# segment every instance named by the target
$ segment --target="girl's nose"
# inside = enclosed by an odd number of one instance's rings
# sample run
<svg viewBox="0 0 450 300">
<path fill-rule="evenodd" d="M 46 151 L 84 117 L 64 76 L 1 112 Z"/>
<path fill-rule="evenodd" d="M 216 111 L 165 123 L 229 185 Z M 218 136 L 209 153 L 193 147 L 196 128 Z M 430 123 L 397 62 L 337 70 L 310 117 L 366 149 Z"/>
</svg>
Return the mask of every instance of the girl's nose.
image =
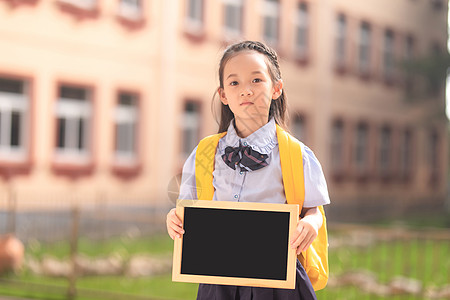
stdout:
<svg viewBox="0 0 450 300">
<path fill-rule="evenodd" d="M 252 90 L 247 88 L 247 89 L 242 90 L 240 94 L 241 97 L 248 96 L 254 95 L 253 94 Z"/>
</svg>

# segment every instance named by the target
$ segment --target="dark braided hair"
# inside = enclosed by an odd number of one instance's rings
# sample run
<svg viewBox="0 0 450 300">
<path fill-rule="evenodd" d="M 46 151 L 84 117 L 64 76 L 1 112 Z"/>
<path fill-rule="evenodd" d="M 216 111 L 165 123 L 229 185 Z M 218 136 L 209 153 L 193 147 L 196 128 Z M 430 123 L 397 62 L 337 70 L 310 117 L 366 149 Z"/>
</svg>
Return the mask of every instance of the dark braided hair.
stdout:
<svg viewBox="0 0 450 300">
<path fill-rule="evenodd" d="M 233 57 L 239 53 L 245 51 L 255 51 L 264 55 L 266 59 L 267 66 L 273 83 L 281 80 L 281 73 L 277 55 L 275 51 L 261 42 L 255 41 L 243 41 L 229 46 L 225 51 L 220 61 L 219 68 L 219 80 L 220 88 L 223 88 L 223 74 L 226 63 Z M 270 103 L 268 122 L 273 116 L 276 123 L 285 129 L 287 128 L 285 115 L 286 109 L 286 96 L 283 89 L 280 97 Z M 219 126 L 219 133 L 227 131 L 230 123 L 234 116 L 228 105 L 221 104 Z"/>
</svg>

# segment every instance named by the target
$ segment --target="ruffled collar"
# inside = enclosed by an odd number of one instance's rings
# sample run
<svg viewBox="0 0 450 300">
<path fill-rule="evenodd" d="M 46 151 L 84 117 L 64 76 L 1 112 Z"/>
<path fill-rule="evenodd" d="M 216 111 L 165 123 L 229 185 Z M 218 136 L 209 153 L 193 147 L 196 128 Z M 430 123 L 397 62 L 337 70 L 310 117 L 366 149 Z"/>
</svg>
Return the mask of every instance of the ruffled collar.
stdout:
<svg viewBox="0 0 450 300">
<path fill-rule="evenodd" d="M 245 138 L 239 137 L 234 126 L 234 119 L 231 121 L 226 134 L 224 138 L 224 142 L 223 149 L 228 146 L 235 147 L 239 146 L 239 142 L 245 146 L 249 145 L 253 149 L 263 154 L 269 154 L 278 143 L 276 132 L 276 124 L 274 118 L 271 118 L 269 122 Z"/>
</svg>

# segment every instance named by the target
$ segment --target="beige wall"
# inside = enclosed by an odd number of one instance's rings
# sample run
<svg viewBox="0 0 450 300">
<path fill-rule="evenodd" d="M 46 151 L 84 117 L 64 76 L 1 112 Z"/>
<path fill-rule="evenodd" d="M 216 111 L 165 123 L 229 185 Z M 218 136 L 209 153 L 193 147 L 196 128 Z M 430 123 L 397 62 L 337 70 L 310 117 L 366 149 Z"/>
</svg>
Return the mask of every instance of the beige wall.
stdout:
<svg viewBox="0 0 450 300">
<path fill-rule="evenodd" d="M 19 199 L 22 194 L 32 203 L 38 196 L 42 202 L 50 197 L 61 198 L 64 202 L 73 196 L 88 200 L 100 194 L 122 198 L 153 200 L 149 195 L 155 194 L 158 189 L 157 181 L 159 177 L 150 166 L 158 164 L 158 159 L 148 149 L 155 146 L 150 140 L 159 132 L 155 127 L 158 114 L 160 91 L 150 84 L 159 80 L 161 48 L 154 46 L 159 45 L 161 40 L 159 13 L 161 4 L 158 0 L 149 2 L 152 6 L 145 7 L 146 23 L 138 30 L 133 30 L 117 21 L 115 1 L 100 1 L 99 15 L 95 17 L 81 16 L 77 13 L 65 12 L 56 1 L 39 1 L 32 5 L 10 7 L 8 1 L 0 3 L 0 42 L 2 54 L 0 58 L 1 74 L 6 77 L 12 75 L 31 79 L 31 99 L 33 123 L 30 127 L 30 134 L 33 138 L 30 148 L 32 165 L 28 173 L 10 178 L 8 182 L 4 181 L 3 186 L 10 182 L 17 192 Z M 93 92 L 93 106 L 94 116 L 92 121 L 91 158 L 94 168 L 90 175 L 72 179 L 73 176 L 59 176 L 52 171 L 54 161 L 55 125 L 54 112 L 57 95 L 57 87 L 60 82 L 90 87 Z M 112 174 L 113 161 L 112 152 L 114 142 L 112 116 L 117 90 L 127 90 L 141 93 L 140 109 L 140 139 L 139 144 L 142 168 L 140 174 L 132 180 L 125 180 Z"/>
<path fill-rule="evenodd" d="M 61 8 L 59 1 L 36 1 L 15 6 L 9 1 L 0 1 L 0 76 L 25 78 L 31 81 L 31 98 L 30 155 L 28 171 L 0 179 L 0 189 L 5 195 L 13 190 L 24 207 L 34 202 L 50 201 L 54 203 L 100 199 L 133 203 L 155 203 L 159 205 L 171 205 L 167 198 L 167 184 L 180 171 L 185 158 L 181 153 L 181 120 L 185 101 L 191 99 L 201 103 L 200 137 L 215 133 L 217 126 L 211 113 L 211 99 L 218 84 L 218 61 L 227 41 L 223 35 L 223 6 L 221 1 L 205 1 L 204 33 L 193 35 L 186 30 L 184 19 L 187 1 L 144 1 L 144 21 L 127 26 L 118 20 L 116 13 L 118 0 L 98 1 L 98 7 L 93 15 L 68 12 Z M 324 167 L 336 213 L 348 205 L 380 201 L 407 204 L 432 199 L 437 206 L 444 202 L 447 186 L 448 147 L 445 122 L 426 117 L 443 104 L 444 96 L 413 106 L 405 102 L 402 85 L 387 86 L 382 79 L 381 54 L 384 30 L 389 27 L 396 34 L 396 54 L 401 57 L 403 49 L 400 40 L 412 33 L 416 42 L 416 56 L 427 52 L 432 41 L 446 46 L 447 3 L 440 12 L 432 11 L 429 1 L 389 0 L 351 1 L 341 0 L 307 1 L 310 21 L 308 60 L 300 62 L 294 55 L 294 29 L 295 11 L 299 1 L 282 0 L 279 44 L 274 46 L 281 57 L 282 72 L 291 112 L 305 115 L 308 137 L 306 142 L 315 152 Z M 62 82 L 84 85 L 92 88 L 94 115 L 92 137 L 92 162 L 94 167 L 89 174 L 75 177 L 68 172 L 63 175 L 53 171 L 55 131 L 54 107 L 57 96 L 57 85 Z M 111 116 L 116 102 L 117 91 L 123 89 L 139 93 L 139 167 L 126 178 L 115 175 L 113 159 L 114 128 Z M 405 127 L 414 127 L 415 139 L 413 178 L 407 183 L 402 182 L 394 175 L 390 181 L 382 181 L 376 173 L 378 130 L 384 123 L 392 126 L 394 136 Z M 367 121 L 371 131 L 371 174 L 364 184 L 356 178 L 350 161 L 354 145 L 355 127 L 358 121 Z M 368 80 L 362 80 L 356 72 L 358 26 L 362 20 L 371 23 L 374 38 L 372 68 L 374 75 Z M 331 124 L 336 117 L 345 121 L 346 166 L 342 180 L 336 181 L 331 171 Z M 334 62 L 335 19 L 338 12 L 347 16 L 349 31 L 347 72 L 343 75 L 336 73 Z M 436 187 L 429 184 L 425 148 L 427 133 L 430 126 L 438 129 L 440 135 L 441 177 Z M 242 39 L 262 39 L 261 0 L 245 0 Z M 7 162 L 0 160 L 0 168 L 6 169 Z M 428 122 L 417 123 L 421 118 Z"/>
</svg>

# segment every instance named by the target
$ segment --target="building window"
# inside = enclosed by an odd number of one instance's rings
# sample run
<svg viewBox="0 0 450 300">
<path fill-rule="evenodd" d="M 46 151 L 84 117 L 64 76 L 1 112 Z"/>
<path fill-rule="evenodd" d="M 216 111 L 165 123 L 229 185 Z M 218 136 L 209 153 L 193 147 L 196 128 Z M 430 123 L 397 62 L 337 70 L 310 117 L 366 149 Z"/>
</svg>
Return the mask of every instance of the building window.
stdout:
<svg viewBox="0 0 450 300">
<path fill-rule="evenodd" d="M 188 157 L 199 141 L 200 116 L 200 104 L 196 102 L 192 101 L 188 101 L 185 103 L 184 110 L 182 120 L 182 138 L 183 142 L 182 147 L 182 151 L 184 156 Z"/>
<path fill-rule="evenodd" d="M 118 15 L 126 19 L 134 21 L 136 20 L 140 20 L 142 17 L 142 0 L 120 0 L 118 10 Z"/>
<path fill-rule="evenodd" d="M 430 170 L 430 183 L 432 184 L 436 184 L 439 180 L 439 162 L 440 164 L 439 158 L 440 154 L 439 149 L 439 142 L 440 144 L 438 132 L 436 130 L 432 130 L 429 134 L 428 139 L 428 149 L 427 154 L 428 158 L 427 159 Z"/>
<path fill-rule="evenodd" d="M 115 163 L 121 165 L 132 165 L 137 163 L 137 148 L 136 150 L 137 142 L 138 104 L 138 95 L 122 92 L 118 96 L 118 103 L 115 109 L 114 115 L 115 127 Z"/>
<path fill-rule="evenodd" d="M 406 37 L 405 46 L 405 59 L 407 62 L 411 61 L 414 57 L 414 39 L 412 36 L 408 36 Z"/>
<path fill-rule="evenodd" d="M 336 41 L 336 64 L 338 68 L 342 68 L 345 66 L 346 62 L 346 57 L 347 49 L 346 45 L 347 35 L 347 21 L 345 15 L 341 14 L 337 16 Z"/>
<path fill-rule="evenodd" d="M 363 22 L 360 27 L 359 51 L 359 57 L 358 55 L 359 62 L 358 67 L 359 65 L 359 73 L 363 75 L 369 75 L 370 67 L 370 59 L 371 37 L 371 28 L 369 24 L 365 22 Z"/>
<path fill-rule="evenodd" d="M 431 45 L 430 51 L 428 55 L 434 60 L 435 69 L 434 73 L 435 75 L 439 74 L 439 76 L 435 76 L 425 75 L 427 73 L 424 73 L 424 78 L 426 81 L 426 93 L 431 96 L 436 97 L 440 96 L 444 90 L 445 79 L 447 75 L 446 68 L 438 68 L 435 62 L 443 61 L 444 53 L 445 46 L 444 48 L 439 42 L 433 42 Z"/>
<path fill-rule="evenodd" d="M 409 64 L 411 64 L 414 58 L 414 43 L 415 45 L 414 38 L 411 36 L 407 36 L 405 41 L 404 54 L 404 63 L 406 64 L 404 73 L 405 88 L 406 94 L 407 96 L 411 96 L 414 92 L 414 81 L 415 81 L 413 72 L 409 71 Z"/>
<path fill-rule="evenodd" d="M 65 85 L 59 86 L 59 98 L 56 104 L 57 134 L 56 160 L 66 162 L 82 164 L 89 162 L 90 155 L 89 150 L 89 146 L 92 108 L 91 107 L 90 90 L 83 88 Z"/>
<path fill-rule="evenodd" d="M 241 36 L 242 30 L 243 8 L 243 0 L 222 0 L 224 5 L 224 33 L 227 39 L 232 39 Z"/>
<path fill-rule="evenodd" d="M 27 152 L 26 147 L 28 122 L 29 114 L 29 101 L 30 103 L 26 82 L 21 80 L 16 80 L 5 78 L 0 78 L 0 159 L 10 161 L 25 161 Z"/>
<path fill-rule="evenodd" d="M 389 81 L 393 80 L 394 74 L 394 33 L 390 30 L 386 30 L 384 36 L 384 49 L 383 54 L 384 76 L 385 80 Z"/>
<path fill-rule="evenodd" d="M 268 43 L 274 45 L 278 44 L 279 22 L 279 15 L 280 5 L 278 0 L 263 0 L 263 39 Z"/>
<path fill-rule="evenodd" d="M 444 48 L 437 42 L 435 42 L 431 44 L 431 50 L 430 48 L 431 54 L 432 55 L 439 56 L 443 54 L 443 50 Z"/>
<path fill-rule="evenodd" d="M 333 122 L 332 126 L 331 149 L 331 165 L 332 169 L 335 174 L 341 174 L 344 170 L 344 124 L 342 120 L 337 120 Z"/>
<path fill-rule="evenodd" d="M 444 5 L 443 0 L 431 0 L 431 4 L 434 10 L 437 11 L 441 11 L 444 7 Z"/>
<path fill-rule="evenodd" d="M 306 3 L 302 2 L 298 5 L 296 20 L 296 29 L 295 50 L 296 56 L 301 59 L 305 59 L 308 54 L 309 42 L 308 44 L 309 34 L 308 35 L 309 27 L 309 18 L 308 7 Z"/>
<path fill-rule="evenodd" d="M 301 115 L 298 114 L 294 116 L 292 124 L 292 132 L 295 137 L 299 140 L 306 143 L 307 135 L 305 116 Z"/>
<path fill-rule="evenodd" d="M 400 143 L 400 158 L 399 162 L 400 164 L 399 166 L 400 178 L 405 181 L 409 179 L 412 173 L 412 138 L 412 134 L 410 129 L 406 129 L 406 130 L 402 132 Z"/>
<path fill-rule="evenodd" d="M 390 176 L 390 169 L 392 162 L 391 158 L 391 154 L 392 140 L 391 142 L 392 134 L 391 127 L 385 126 L 381 128 L 380 133 L 379 159 L 379 170 L 381 177 L 385 178 Z"/>
<path fill-rule="evenodd" d="M 187 31 L 188 31 L 194 34 L 201 34 L 203 30 L 204 24 L 203 25 L 204 4 L 203 0 L 187 0 L 187 6 L 185 23 Z"/>
<path fill-rule="evenodd" d="M 361 123 L 357 125 L 356 134 L 356 140 L 354 157 L 354 161 L 356 169 L 356 172 L 358 176 L 367 174 L 369 162 L 368 157 L 368 141 L 369 143 L 368 134 L 369 132 L 367 124 Z"/>
<path fill-rule="evenodd" d="M 97 0 L 57 0 L 62 4 L 68 5 L 77 9 L 89 11 L 95 10 L 97 6 Z"/>
</svg>

